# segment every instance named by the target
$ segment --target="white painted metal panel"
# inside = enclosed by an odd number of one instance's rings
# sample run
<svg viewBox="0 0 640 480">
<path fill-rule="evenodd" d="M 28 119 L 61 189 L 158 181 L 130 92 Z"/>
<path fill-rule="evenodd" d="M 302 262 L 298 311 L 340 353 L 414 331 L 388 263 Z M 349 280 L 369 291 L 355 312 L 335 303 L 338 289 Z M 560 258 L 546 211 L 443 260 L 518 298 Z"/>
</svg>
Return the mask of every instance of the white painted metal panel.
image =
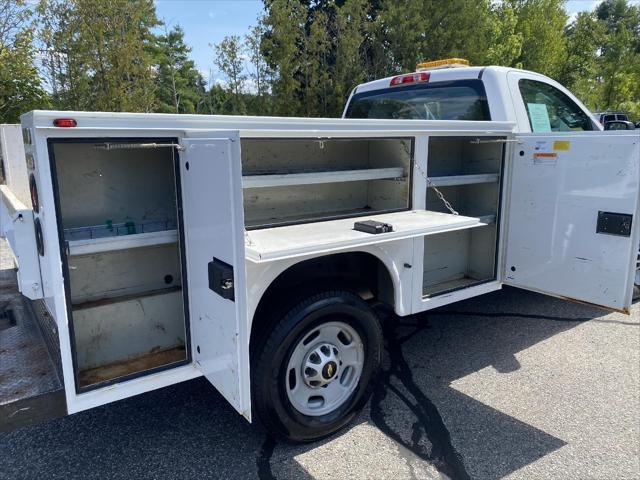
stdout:
<svg viewBox="0 0 640 480">
<path fill-rule="evenodd" d="M 518 136 L 522 143 L 514 147 L 508 210 L 504 282 L 515 286 L 626 311 L 630 306 L 638 240 L 638 203 L 640 151 L 640 136 L 636 133 L 600 133 L 588 132 L 583 134 L 563 134 L 555 133 Z M 598 211 L 633 215 L 633 228 L 630 237 L 596 233 Z"/>
<path fill-rule="evenodd" d="M 28 207 L 31 207 L 31 202 L 28 177 L 27 165 L 25 157 L 25 152 L 20 125 L 15 124 L 0 125 L 0 162 L 2 163 L 4 172 L 6 185 L 21 202 Z"/>
<path fill-rule="evenodd" d="M 180 154 L 180 170 L 185 230 L 186 263 L 193 357 L 202 373 L 243 416 L 250 420 L 249 348 L 249 337 L 246 307 L 246 291 L 244 249 L 244 227 L 239 136 L 237 132 L 215 132 L 216 138 L 187 138 L 183 140 L 185 151 Z M 215 258 L 233 267 L 234 300 L 226 299 L 209 288 L 208 264 Z"/>
<path fill-rule="evenodd" d="M 26 297 L 32 299 L 38 299 L 43 297 L 42 284 L 34 224 L 33 210 L 22 203 L 6 185 L 0 185 L 0 232 L 6 237 L 18 268 L 17 274 L 19 290 Z"/>
</svg>

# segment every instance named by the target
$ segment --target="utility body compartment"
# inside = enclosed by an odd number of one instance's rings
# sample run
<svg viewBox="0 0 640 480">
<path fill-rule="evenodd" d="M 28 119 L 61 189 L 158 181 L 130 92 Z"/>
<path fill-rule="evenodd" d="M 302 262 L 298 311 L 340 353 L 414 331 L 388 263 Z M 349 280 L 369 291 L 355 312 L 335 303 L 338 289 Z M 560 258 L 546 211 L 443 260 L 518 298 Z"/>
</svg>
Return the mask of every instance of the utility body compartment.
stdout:
<svg viewBox="0 0 640 480">
<path fill-rule="evenodd" d="M 634 218 L 627 235 L 596 232 L 600 212 L 638 216 L 638 137 L 627 134 L 576 134 L 514 135 L 512 124 L 493 122 L 383 121 L 252 118 L 125 114 L 34 112 L 22 118 L 29 135 L 26 151 L 36 159 L 33 165 L 41 206 L 31 217 L 41 224 L 40 254 L 33 257 L 42 275 L 42 295 L 58 326 L 68 408 L 70 413 L 203 375 L 249 420 L 251 416 L 249 344 L 253 319 L 262 297 L 280 276 L 303 262 L 341 254 L 360 254 L 375 257 L 379 266 L 378 298 L 389 302 L 399 316 L 415 313 L 497 289 L 504 283 L 625 310 L 630 302 L 638 228 Z M 375 235 L 354 229 L 354 222 L 368 220 L 391 224 L 393 230 Z M 77 128 L 51 128 L 53 119 L 72 116 L 77 122 Z"/>
</svg>

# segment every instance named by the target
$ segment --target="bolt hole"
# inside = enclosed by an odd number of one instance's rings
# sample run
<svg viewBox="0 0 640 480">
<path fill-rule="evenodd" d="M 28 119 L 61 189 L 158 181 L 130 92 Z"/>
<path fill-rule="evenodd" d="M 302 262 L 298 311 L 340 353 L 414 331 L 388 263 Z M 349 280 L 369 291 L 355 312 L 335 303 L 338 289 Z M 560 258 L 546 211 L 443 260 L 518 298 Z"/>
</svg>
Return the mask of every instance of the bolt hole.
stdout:
<svg viewBox="0 0 640 480">
<path fill-rule="evenodd" d="M 331 353 L 330 352 L 329 348 L 325 345 L 323 345 L 320 349 L 322 353 L 326 356 L 327 356 Z"/>
<path fill-rule="evenodd" d="M 198 345 L 196 349 L 198 354 L 200 354 L 200 348 Z"/>
<path fill-rule="evenodd" d="M 317 375 L 317 371 L 312 368 L 308 367 L 306 368 L 305 369 L 305 375 L 309 376 L 310 377 Z"/>
<path fill-rule="evenodd" d="M 189 166 L 189 162 L 186 162 L 185 165 L 186 170 L 189 170 L 190 164 Z"/>
<path fill-rule="evenodd" d="M 515 266 L 511 266 L 510 269 L 513 273 L 514 272 L 516 271 L 516 267 Z"/>
<path fill-rule="evenodd" d="M 303 342 L 303 345 L 307 345 L 316 338 L 317 338 L 320 333 L 319 330 L 317 330 L 313 332 L 308 336 L 307 336 Z"/>
<path fill-rule="evenodd" d="M 320 364 L 321 362 L 320 358 L 318 354 L 314 352 L 309 356 L 309 360 L 313 363 L 316 364 Z"/>
<path fill-rule="evenodd" d="M 296 382 L 295 369 L 290 369 L 288 378 L 289 382 L 289 389 L 292 390 L 295 388 L 296 384 Z"/>
<path fill-rule="evenodd" d="M 168 274 L 164 276 L 164 280 L 165 284 L 169 285 L 169 284 L 173 283 L 173 276 L 169 274 Z"/>
<path fill-rule="evenodd" d="M 352 340 L 346 335 L 344 331 L 340 331 L 337 336 L 338 340 L 345 346 L 350 344 Z"/>
<path fill-rule="evenodd" d="M 524 156 L 525 153 L 522 149 L 519 153 L 520 156 Z"/>
</svg>

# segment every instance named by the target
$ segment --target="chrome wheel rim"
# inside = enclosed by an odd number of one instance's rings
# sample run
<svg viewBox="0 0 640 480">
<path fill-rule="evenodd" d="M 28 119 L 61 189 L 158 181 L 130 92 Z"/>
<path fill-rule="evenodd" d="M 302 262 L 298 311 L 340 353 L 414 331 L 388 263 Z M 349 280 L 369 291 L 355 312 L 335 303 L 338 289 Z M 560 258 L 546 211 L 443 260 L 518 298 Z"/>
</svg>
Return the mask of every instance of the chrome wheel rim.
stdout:
<svg viewBox="0 0 640 480">
<path fill-rule="evenodd" d="M 343 322 L 334 321 L 321 324 L 307 332 L 297 344 L 290 357 L 285 377 L 285 387 L 289 401 L 298 412 L 310 416 L 326 415 L 340 407 L 347 401 L 358 385 L 364 364 L 364 347 L 360 336 L 353 327 Z"/>
</svg>

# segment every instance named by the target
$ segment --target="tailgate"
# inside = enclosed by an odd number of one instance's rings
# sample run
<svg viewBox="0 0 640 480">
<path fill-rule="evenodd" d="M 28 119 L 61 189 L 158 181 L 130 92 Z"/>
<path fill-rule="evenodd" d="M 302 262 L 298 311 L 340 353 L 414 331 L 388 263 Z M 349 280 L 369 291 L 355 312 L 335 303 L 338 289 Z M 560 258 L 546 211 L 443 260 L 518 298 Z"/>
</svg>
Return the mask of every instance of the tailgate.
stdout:
<svg viewBox="0 0 640 480">
<path fill-rule="evenodd" d="M 42 285 L 39 262 L 38 250 L 36 240 L 36 231 L 38 220 L 34 219 L 33 210 L 22 203 L 6 185 L 0 185 L 0 235 L 6 238 L 18 268 L 17 275 L 20 292 L 25 296 L 31 299 L 42 298 Z"/>
</svg>

